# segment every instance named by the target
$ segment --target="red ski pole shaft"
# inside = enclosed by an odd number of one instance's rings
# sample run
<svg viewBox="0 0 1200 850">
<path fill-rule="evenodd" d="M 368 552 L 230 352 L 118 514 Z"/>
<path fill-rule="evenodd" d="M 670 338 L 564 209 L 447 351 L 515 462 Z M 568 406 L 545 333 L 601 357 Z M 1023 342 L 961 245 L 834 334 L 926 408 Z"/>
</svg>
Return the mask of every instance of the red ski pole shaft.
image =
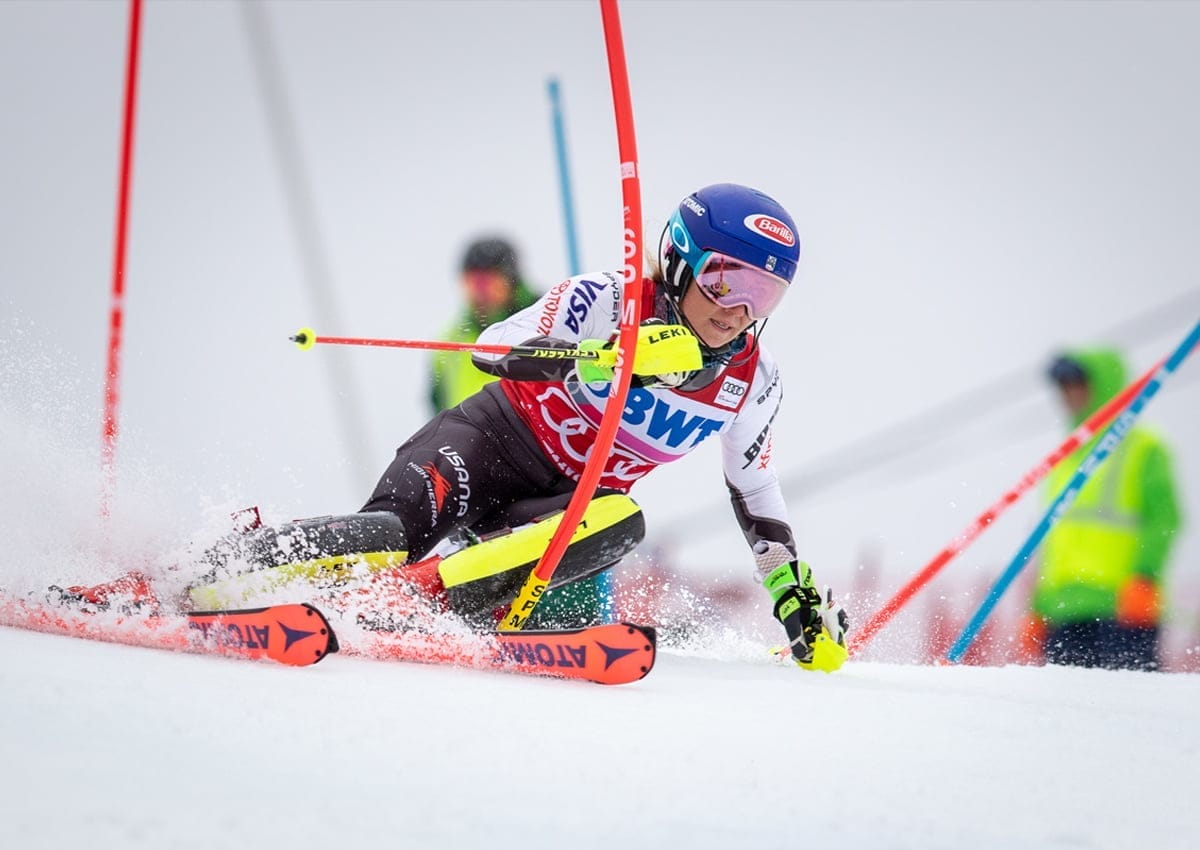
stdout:
<svg viewBox="0 0 1200 850">
<path fill-rule="evenodd" d="M 288 338 L 304 351 L 316 344 L 350 345 L 484 353 L 503 355 L 511 354 L 550 359 L 603 360 L 602 352 L 577 348 L 559 348 L 519 345 L 508 345 L 438 341 L 318 336 L 311 328 L 305 328 Z"/>
<path fill-rule="evenodd" d="M 1151 379 L 1160 366 L 1160 362 L 1110 400 L 1076 428 L 1063 443 L 1026 474 L 1017 484 L 976 518 L 970 526 L 942 550 L 851 636 L 851 655 L 861 651 L 877 632 L 881 630 L 906 603 L 956 556 L 965 549 L 1005 510 L 1063 459 L 1089 440 L 1119 414 Z"/>
</svg>

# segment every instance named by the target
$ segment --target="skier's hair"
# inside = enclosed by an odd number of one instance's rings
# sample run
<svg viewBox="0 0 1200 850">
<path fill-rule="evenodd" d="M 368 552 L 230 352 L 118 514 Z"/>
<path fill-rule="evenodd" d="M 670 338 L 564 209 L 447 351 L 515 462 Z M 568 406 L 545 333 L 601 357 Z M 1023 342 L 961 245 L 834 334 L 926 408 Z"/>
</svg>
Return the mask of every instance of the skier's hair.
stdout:
<svg viewBox="0 0 1200 850">
<path fill-rule="evenodd" d="M 661 288 L 665 283 L 665 274 L 658 256 L 658 252 L 647 247 L 645 254 L 645 261 L 646 275 L 656 283 Z"/>
</svg>

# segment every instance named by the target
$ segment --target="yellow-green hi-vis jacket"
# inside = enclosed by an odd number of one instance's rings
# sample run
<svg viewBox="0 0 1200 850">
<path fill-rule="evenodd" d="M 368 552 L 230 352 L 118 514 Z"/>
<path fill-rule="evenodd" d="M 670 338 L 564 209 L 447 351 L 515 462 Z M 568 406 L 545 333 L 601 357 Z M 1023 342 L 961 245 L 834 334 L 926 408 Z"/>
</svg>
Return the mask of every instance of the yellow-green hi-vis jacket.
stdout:
<svg viewBox="0 0 1200 850">
<path fill-rule="evenodd" d="M 1118 591 L 1135 575 L 1145 576 L 1161 587 L 1172 541 L 1181 524 L 1169 452 L 1161 439 L 1151 429 L 1136 425 L 1093 473 L 1065 514 L 1052 526 L 1043 544 L 1034 594 L 1034 610 L 1054 626 L 1093 620 L 1115 620 Z M 1098 349 L 1070 352 L 1066 355 L 1084 369 L 1091 391 L 1089 407 L 1075 418 L 1076 426 L 1124 388 L 1127 374 L 1120 356 L 1114 351 Z M 1045 492 L 1047 503 L 1061 494 L 1100 435 L 1057 465 L 1046 480 Z"/>
</svg>

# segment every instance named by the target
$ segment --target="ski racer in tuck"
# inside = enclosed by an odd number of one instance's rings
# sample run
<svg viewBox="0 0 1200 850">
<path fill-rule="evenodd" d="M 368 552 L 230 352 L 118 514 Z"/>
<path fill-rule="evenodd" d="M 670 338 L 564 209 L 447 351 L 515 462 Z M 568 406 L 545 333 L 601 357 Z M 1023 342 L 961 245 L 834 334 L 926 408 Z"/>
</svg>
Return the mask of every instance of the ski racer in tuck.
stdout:
<svg viewBox="0 0 1200 850">
<path fill-rule="evenodd" d="M 597 351 L 597 360 L 521 355 L 473 354 L 476 367 L 501 378 L 437 415 L 400 447 L 359 514 L 303 521 L 236 537 L 204 554 L 214 569 L 187 588 L 191 605 L 205 610 L 230 606 L 220 581 L 234 562 L 287 578 L 336 579 L 354 558 L 382 571 L 398 564 L 404 580 L 481 628 L 494 627 L 547 547 L 580 477 L 610 394 L 623 298 L 622 275 L 608 272 L 568 278 L 522 311 L 485 328 L 480 343 Z M 800 250 L 791 216 L 772 197 L 738 184 L 716 184 L 688 195 L 673 213 L 660 238 L 657 262 L 642 287 L 632 383 L 615 441 L 598 486 L 545 592 L 609 568 L 635 548 L 645 534 L 642 513 L 628 493 L 636 481 L 660 465 L 683 457 L 709 438 L 720 439 L 724 472 L 735 515 L 799 666 L 833 671 L 845 660 L 846 615 L 829 594 L 817 591 L 810 567 L 799 560 L 776 472 L 771 463 L 772 429 L 784 393 L 779 369 L 758 338 L 793 279 Z M 68 588 L 68 595 L 99 605 L 131 581 L 135 599 L 143 587 L 141 575 L 106 585 Z"/>
<path fill-rule="evenodd" d="M 799 560 L 771 453 L 772 427 L 783 395 L 778 366 L 756 337 L 788 289 L 800 254 L 793 221 L 784 208 L 765 194 L 740 185 L 718 183 L 684 198 L 663 230 L 654 274 L 643 282 L 633 382 L 616 439 L 595 495 L 551 582 L 551 588 L 611 566 L 639 542 L 644 532 L 640 511 L 626 494 L 635 482 L 658 466 L 681 458 L 711 437 L 721 440 L 724 471 L 735 514 L 799 665 L 812 666 L 818 642 L 824 642 L 836 668 L 844 657 L 845 612 L 815 586 L 810 568 Z M 459 568 L 452 557 L 440 563 L 440 577 L 456 610 L 488 612 L 511 601 L 549 540 L 581 474 L 611 390 L 612 368 L 595 362 L 510 355 L 475 354 L 475 365 L 501 379 L 436 417 L 401 447 L 362 510 L 392 512 L 402 522 L 410 559 L 423 557 L 441 539 L 464 528 L 483 543 L 463 551 L 479 553 Z M 484 330 L 480 343 L 603 350 L 612 347 L 621 319 L 622 277 L 611 273 L 577 275 L 555 286 L 535 304 Z M 656 342 L 681 335 L 700 353 L 699 368 L 647 374 Z M 534 544 L 522 556 L 499 558 L 499 548 L 523 533 Z M 513 528 L 522 530 L 497 537 L 494 557 L 484 558 L 489 533 Z"/>
</svg>

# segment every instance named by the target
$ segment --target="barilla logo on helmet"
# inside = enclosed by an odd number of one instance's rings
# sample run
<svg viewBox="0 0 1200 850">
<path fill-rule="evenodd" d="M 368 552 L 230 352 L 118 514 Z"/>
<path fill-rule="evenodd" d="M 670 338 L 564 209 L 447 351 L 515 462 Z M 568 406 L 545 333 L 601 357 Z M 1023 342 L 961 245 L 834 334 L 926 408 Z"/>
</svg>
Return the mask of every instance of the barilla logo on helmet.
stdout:
<svg viewBox="0 0 1200 850">
<path fill-rule="evenodd" d="M 773 216 L 759 213 L 746 216 L 743 223 L 747 228 L 776 242 L 786 247 L 793 247 L 796 243 L 795 235 L 789 226 Z"/>
</svg>

